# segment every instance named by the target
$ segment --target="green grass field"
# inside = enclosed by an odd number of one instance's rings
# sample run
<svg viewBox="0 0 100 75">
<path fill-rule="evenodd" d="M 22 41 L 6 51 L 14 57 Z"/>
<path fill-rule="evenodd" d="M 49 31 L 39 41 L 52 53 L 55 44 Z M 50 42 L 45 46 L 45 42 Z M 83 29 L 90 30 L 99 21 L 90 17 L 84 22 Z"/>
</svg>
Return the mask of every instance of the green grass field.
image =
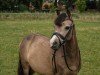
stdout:
<svg viewBox="0 0 100 75">
<path fill-rule="evenodd" d="M 31 33 L 37 33 L 42 34 L 48 37 L 50 37 L 53 31 L 53 24 L 54 16 L 50 15 L 51 14 L 44 16 L 46 14 L 40 14 L 43 16 L 40 18 L 36 16 L 34 19 L 34 16 L 30 18 L 30 13 L 28 17 L 24 18 L 23 17 L 24 14 L 5 14 L 0 14 L 0 75 L 17 75 L 18 56 L 19 44 L 23 38 L 24 37 Z M 83 14 L 74 16 L 75 23 L 76 27 L 78 43 L 80 48 L 82 60 L 82 67 L 80 73 L 79 71 L 79 75 L 100 75 L 100 14 L 96 14 L 98 13 L 94 14 L 91 14 L 90 17 L 87 13 L 87 15 Z M 26 16 L 28 15 L 27 13 Z M 7 15 L 6 17 L 4 16 Z M 33 13 L 32 15 L 34 15 Z M 46 16 L 46 20 L 45 18 Z M 47 17 L 48 16 L 50 17 Z"/>
</svg>

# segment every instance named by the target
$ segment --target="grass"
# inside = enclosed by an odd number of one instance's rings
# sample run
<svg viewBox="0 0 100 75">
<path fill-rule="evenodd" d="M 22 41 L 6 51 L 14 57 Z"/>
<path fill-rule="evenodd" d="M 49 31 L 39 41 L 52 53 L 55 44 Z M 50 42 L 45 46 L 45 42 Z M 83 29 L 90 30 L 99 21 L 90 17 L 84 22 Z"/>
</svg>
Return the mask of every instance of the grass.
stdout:
<svg viewBox="0 0 100 75">
<path fill-rule="evenodd" d="M 37 33 L 42 34 L 48 37 L 50 37 L 53 31 L 53 22 L 54 16 L 51 16 L 55 14 L 51 14 L 45 14 L 47 15 L 41 13 L 41 15 L 37 15 L 41 17 L 40 18 L 30 17 L 23 18 L 23 15 L 26 16 L 23 14 L 9 14 L 10 18 L 5 18 L 4 16 L 8 14 L 5 14 L 1 15 L 0 20 L 1 18 L 0 25 L 0 75 L 17 75 L 18 56 L 18 50 L 19 44 L 23 38 L 24 37 L 31 33 Z M 99 17 L 95 17 L 95 21 L 92 17 L 95 16 L 93 15 L 98 16 L 97 12 L 95 15 L 91 14 L 90 16 L 87 14 L 79 14 L 77 19 L 75 16 L 76 16 L 78 15 L 75 15 L 74 14 L 74 18 L 76 27 L 78 43 L 80 48 L 82 60 L 82 68 L 79 73 L 79 75 L 100 75 L 100 42 L 100 15 Z M 88 18 L 84 19 L 80 19 L 83 18 L 86 16 L 87 17 L 88 15 Z M 90 19 L 94 20 L 92 21 L 88 20 Z M 22 17 L 18 17 L 18 16 L 22 16 Z M 31 15 L 33 14 L 28 14 Z M 42 14 L 42 18 L 41 16 Z"/>
</svg>

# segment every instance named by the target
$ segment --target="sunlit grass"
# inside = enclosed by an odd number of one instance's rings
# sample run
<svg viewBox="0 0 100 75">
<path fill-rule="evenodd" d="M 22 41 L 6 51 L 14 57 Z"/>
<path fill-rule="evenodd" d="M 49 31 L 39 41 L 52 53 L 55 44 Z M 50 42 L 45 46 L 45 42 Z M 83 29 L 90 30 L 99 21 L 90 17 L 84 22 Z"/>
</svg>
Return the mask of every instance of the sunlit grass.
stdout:
<svg viewBox="0 0 100 75">
<path fill-rule="evenodd" d="M 42 34 L 48 37 L 50 37 L 53 31 L 53 19 L 39 19 L 32 20 L 28 19 L 24 21 L 24 17 L 23 20 L 18 20 L 14 19 L 14 20 L 5 19 L 1 21 L 0 22 L 0 75 L 17 75 L 18 56 L 18 50 L 19 44 L 23 38 L 31 33 L 37 33 Z M 75 19 L 76 30 L 77 32 L 77 37 L 79 45 L 81 51 L 82 63 L 82 68 L 79 74 L 80 75 L 99 75 L 100 73 L 100 50 L 100 22 L 94 20 L 93 22 L 88 21 L 88 22 L 84 20 L 85 21 L 78 20 Z"/>
</svg>

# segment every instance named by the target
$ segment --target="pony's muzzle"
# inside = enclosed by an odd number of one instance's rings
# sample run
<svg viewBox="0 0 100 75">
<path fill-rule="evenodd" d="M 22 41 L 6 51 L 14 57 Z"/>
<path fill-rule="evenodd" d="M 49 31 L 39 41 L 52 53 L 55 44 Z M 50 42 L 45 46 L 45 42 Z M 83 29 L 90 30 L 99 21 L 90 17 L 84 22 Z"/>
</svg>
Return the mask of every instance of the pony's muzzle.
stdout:
<svg viewBox="0 0 100 75">
<path fill-rule="evenodd" d="M 50 40 L 50 47 L 54 50 L 58 49 L 59 44 L 58 39 L 56 35 L 53 35 L 51 39 Z"/>
<path fill-rule="evenodd" d="M 52 43 L 54 44 L 50 47 L 54 50 L 57 50 L 59 47 L 58 43 L 56 41 Z"/>
</svg>

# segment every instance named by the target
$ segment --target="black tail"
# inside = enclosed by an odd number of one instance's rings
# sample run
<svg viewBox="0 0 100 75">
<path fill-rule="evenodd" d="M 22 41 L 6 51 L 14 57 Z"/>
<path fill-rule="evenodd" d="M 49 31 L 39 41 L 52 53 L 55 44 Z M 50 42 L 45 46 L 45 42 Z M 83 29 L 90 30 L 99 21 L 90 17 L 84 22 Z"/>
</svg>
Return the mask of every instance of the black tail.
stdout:
<svg viewBox="0 0 100 75">
<path fill-rule="evenodd" d="M 23 68 L 22 67 L 21 60 L 19 58 L 18 70 L 18 75 L 24 75 Z"/>
</svg>

